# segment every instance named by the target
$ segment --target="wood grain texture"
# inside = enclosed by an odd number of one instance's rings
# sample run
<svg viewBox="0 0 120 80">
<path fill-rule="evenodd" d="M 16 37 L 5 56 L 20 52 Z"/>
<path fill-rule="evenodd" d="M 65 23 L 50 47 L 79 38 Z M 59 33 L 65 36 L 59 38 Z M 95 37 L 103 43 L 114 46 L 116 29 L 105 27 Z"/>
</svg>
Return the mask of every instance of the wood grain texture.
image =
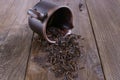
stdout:
<svg viewBox="0 0 120 80">
<path fill-rule="evenodd" d="M 32 34 L 32 32 L 29 28 L 27 24 L 27 14 L 26 14 L 29 7 L 33 6 L 36 1 L 28 0 L 0 0 L 0 80 L 24 80 L 25 74 L 27 63 L 28 58 L 30 49 L 31 41 L 33 32 Z"/>
<path fill-rule="evenodd" d="M 70 1 L 66 0 L 52 0 L 49 2 L 57 3 L 55 4 L 62 5 L 66 5 L 70 7 L 73 13 L 74 22 L 74 26 L 73 33 L 79 34 L 83 36 L 85 39 L 84 47 L 85 53 L 81 55 L 83 55 L 80 59 L 80 61 L 79 66 L 81 67 L 85 67 L 85 68 L 79 71 L 79 76 L 77 80 L 104 80 L 104 75 L 102 71 L 101 64 L 100 60 L 99 59 L 98 53 L 95 42 L 91 27 L 89 20 L 89 19 L 86 7 L 85 2 L 84 0 L 68 0 Z M 26 80 L 59 80 L 61 79 L 56 79 L 54 76 L 54 74 L 41 67 L 39 62 L 34 62 L 34 57 L 40 57 L 45 55 L 45 53 L 41 52 L 40 49 L 39 43 L 35 40 L 33 40 L 32 46 L 30 59 L 29 61 L 28 68 L 26 76 Z M 81 2 L 83 5 L 80 9 L 79 5 Z M 36 34 L 35 33 L 34 38 L 36 38 Z M 45 0 L 48 1 L 50 0 Z"/>
<path fill-rule="evenodd" d="M 94 31 L 96 38 L 96 40 L 98 44 L 99 51 L 103 66 L 105 74 L 106 80 L 120 80 L 120 0 L 86 0 L 89 11 L 93 26 Z"/>
</svg>

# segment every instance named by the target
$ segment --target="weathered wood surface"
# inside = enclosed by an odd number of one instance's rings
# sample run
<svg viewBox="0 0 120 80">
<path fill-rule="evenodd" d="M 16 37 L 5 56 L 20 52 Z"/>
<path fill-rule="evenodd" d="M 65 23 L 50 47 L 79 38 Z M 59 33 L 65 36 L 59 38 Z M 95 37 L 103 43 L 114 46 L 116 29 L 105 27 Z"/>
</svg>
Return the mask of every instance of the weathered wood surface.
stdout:
<svg viewBox="0 0 120 80">
<path fill-rule="evenodd" d="M 65 4 L 66 5 L 70 6 L 70 7 L 72 10 L 74 18 L 74 23 L 75 27 L 73 31 L 74 33 L 82 35 L 85 39 L 84 47 L 85 52 L 81 58 L 79 63 L 80 67 L 85 67 L 85 68 L 79 71 L 79 78 L 76 80 L 104 80 L 104 75 L 102 71 L 101 64 L 98 54 L 97 47 L 96 49 L 96 44 L 94 38 L 91 26 L 88 15 L 86 7 L 84 0 L 68 0 L 70 1 L 66 0 L 52 0 L 49 2 L 51 2 L 61 5 Z M 40 66 L 39 61 L 38 59 L 38 62 L 34 62 L 34 57 L 40 57 L 45 55 L 45 53 L 41 52 L 40 49 L 39 43 L 35 40 L 33 38 L 31 53 L 28 66 L 26 77 L 26 80 L 59 80 L 61 79 L 56 79 L 52 73 L 46 70 Z M 82 3 L 83 5 L 81 9 L 79 8 L 79 4 Z M 34 38 L 36 38 L 36 35 L 34 35 Z M 45 0 L 48 1 L 50 0 Z"/>
<path fill-rule="evenodd" d="M 26 12 L 28 9 L 29 8 L 33 6 L 36 2 L 35 0 L 0 0 L 0 80 L 24 80 L 25 76 L 25 73 L 28 59 L 30 48 L 32 36 L 33 33 L 32 32 L 29 28 L 27 24 L 27 16 Z"/>
<path fill-rule="evenodd" d="M 106 80 L 120 80 L 120 0 L 86 0 L 90 15 L 90 17 L 92 21 L 93 27 L 97 42 L 99 50 L 100 56 L 102 61 L 103 67 L 105 74 Z"/>
</svg>

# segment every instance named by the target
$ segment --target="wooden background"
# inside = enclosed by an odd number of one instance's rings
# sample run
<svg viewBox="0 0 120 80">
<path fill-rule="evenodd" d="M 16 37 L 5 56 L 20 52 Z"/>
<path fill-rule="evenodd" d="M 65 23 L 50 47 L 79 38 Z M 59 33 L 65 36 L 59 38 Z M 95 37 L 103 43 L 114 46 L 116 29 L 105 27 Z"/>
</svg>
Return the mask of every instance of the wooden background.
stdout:
<svg viewBox="0 0 120 80">
<path fill-rule="evenodd" d="M 44 0 L 60 5 L 66 5 L 70 7 L 73 13 L 74 23 L 74 27 L 73 31 L 74 33 L 82 35 L 85 39 L 84 46 L 85 53 L 83 55 L 80 59 L 80 64 L 79 62 L 80 67 L 84 67 L 84 69 L 79 70 L 79 76 L 77 80 L 120 80 L 120 35 L 120 4 L 120 0 Z M 31 31 L 28 25 L 28 20 L 27 11 L 28 9 L 33 7 L 40 0 L 0 0 L 0 80 L 60 80 L 55 78 L 53 74 L 43 69 L 40 65 L 33 61 L 33 57 L 43 55 L 44 57 L 44 53 L 40 51 L 40 47 L 38 43 L 33 39 L 36 38 L 36 34 Z M 78 6 L 83 3 L 82 7 Z"/>
</svg>

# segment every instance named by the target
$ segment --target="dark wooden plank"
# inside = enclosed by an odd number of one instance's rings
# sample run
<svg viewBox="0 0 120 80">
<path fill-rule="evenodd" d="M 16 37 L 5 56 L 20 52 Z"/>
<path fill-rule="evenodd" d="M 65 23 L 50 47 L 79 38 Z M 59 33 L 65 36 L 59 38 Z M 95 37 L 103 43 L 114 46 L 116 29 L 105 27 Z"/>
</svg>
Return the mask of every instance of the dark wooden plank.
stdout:
<svg viewBox="0 0 120 80">
<path fill-rule="evenodd" d="M 120 0 L 87 0 L 87 4 L 89 11 L 92 22 L 93 27 L 96 38 L 98 45 L 99 51 L 103 66 L 105 74 L 106 80 L 119 80 L 120 78 L 120 41 L 119 43 L 120 39 Z"/>
<path fill-rule="evenodd" d="M 36 1 L 28 0 L 1 0 L 0 3 L 0 80 L 24 80 L 25 73 L 28 59 L 30 48 L 32 36 L 33 33 L 32 32 L 29 28 L 27 24 L 27 14 L 26 14 L 29 7 L 33 6 Z"/>
<path fill-rule="evenodd" d="M 85 68 L 79 71 L 79 78 L 76 80 L 104 80 L 103 72 L 102 71 L 101 64 L 99 58 L 98 53 L 95 42 L 91 27 L 89 20 L 89 19 L 86 7 L 84 0 L 73 0 L 75 1 L 71 0 L 67 1 L 68 0 L 52 0 L 49 2 L 51 2 L 61 5 L 68 5 L 71 9 L 73 13 L 74 21 L 75 28 L 73 29 L 73 33 L 79 34 L 83 36 L 85 39 L 84 47 L 85 52 L 81 58 L 80 61 L 79 66 L 81 67 L 85 67 Z M 31 56 L 30 57 L 27 73 L 26 78 L 26 80 L 59 80 L 61 79 L 56 79 L 54 76 L 54 74 L 46 70 L 39 65 L 40 64 L 33 61 L 34 57 L 44 56 L 45 53 L 42 52 L 41 53 L 39 44 L 35 39 L 32 44 Z M 79 8 L 79 4 L 82 3 L 83 5 L 81 9 Z M 36 34 L 33 36 L 36 37 Z M 47 1 L 49 0 L 45 0 Z"/>
</svg>

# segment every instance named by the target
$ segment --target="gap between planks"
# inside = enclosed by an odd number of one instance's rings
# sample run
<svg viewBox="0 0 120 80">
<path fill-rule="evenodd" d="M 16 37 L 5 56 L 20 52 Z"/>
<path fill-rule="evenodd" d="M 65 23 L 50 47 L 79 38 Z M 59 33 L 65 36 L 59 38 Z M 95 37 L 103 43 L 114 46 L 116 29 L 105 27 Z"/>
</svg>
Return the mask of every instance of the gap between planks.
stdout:
<svg viewBox="0 0 120 80">
<path fill-rule="evenodd" d="M 93 26 L 93 25 L 89 11 L 88 6 L 86 0 L 85 1 L 85 3 L 88 15 L 91 26 L 91 27 L 95 41 L 96 46 L 98 53 L 98 54 L 100 61 L 101 67 L 103 72 L 104 78 L 106 80 L 106 79 L 103 66 L 103 62 L 102 62 L 99 50 L 98 44 L 96 39 L 95 32 Z"/>
</svg>

